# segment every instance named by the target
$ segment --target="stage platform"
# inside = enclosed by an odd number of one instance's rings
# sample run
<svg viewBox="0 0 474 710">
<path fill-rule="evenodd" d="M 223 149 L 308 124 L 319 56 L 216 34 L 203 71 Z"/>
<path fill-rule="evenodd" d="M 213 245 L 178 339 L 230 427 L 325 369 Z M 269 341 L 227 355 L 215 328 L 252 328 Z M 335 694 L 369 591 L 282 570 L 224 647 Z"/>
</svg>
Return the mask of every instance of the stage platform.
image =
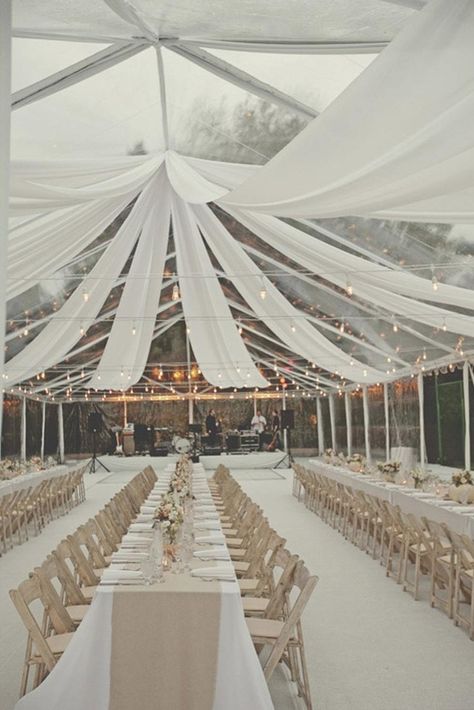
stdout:
<svg viewBox="0 0 474 710">
<path fill-rule="evenodd" d="M 215 470 L 220 463 L 232 469 L 271 469 L 277 466 L 281 461 L 287 461 L 284 451 L 276 451 L 274 452 L 257 452 L 245 454 L 240 453 L 234 454 L 224 454 L 213 456 L 200 456 L 200 461 L 206 470 Z M 151 457 L 147 455 L 141 456 L 119 456 L 115 455 L 109 456 L 101 456 L 100 459 L 108 468 L 113 468 L 113 470 L 124 467 L 129 468 L 132 466 L 148 465 L 149 462 L 156 470 L 162 469 L 168 464 L 178 460 L 179 456 L 176 454 L 171 454 L 166 457 Z"/>
</svg>

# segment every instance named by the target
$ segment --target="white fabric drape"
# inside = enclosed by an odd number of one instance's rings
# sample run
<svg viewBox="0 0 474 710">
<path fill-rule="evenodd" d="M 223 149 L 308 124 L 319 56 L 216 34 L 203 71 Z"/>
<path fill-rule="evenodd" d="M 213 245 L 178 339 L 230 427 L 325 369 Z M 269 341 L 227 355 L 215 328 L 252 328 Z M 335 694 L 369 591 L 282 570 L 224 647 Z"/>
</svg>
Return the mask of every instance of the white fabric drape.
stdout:
<svg viewBox="0 0 474 710">
<path fill-rule="evenodd" d="M 151 206 L 153 194 L 152 189 L 153 185 L 149 184 L 139 197 L 129 215 L 100 259 L 59 311 L 52 316 L 47 326 L 21 351 L 6 364 L 6 371 L 11 383 L 19 382 L 61 361 L 81 337 L 81 324 L 85 333 L 90 326 L 102 307 L 136 242 L 144 219 Z M 88 299 L 84 301 L 83 292 L 88 293 Z"/>
<path fill-rule="evenodd" d="M 189 337 L 195 355 L 205 378 L 213 385 L 225 387 L 266 387 L 268 383 L 257 369 L 239 334 L 231 312 L 216 276 L 215 271 L 206 250 L 192 213 L 188 205 L 172 193 L 172 214 L 179 281 L 184 314 L 190 331 Z M 192 274 L 198 274 L 199 278 L 193 278 Z"/>
<path fill-rule="evenodd" d="M 347 448 L 347 455 L 350 456 L 352 455 L 352 411 L 351 396 L 349 392 L 345 392 L 344 396 L 345 400 L 345 408 L 346 426 Z"/>
<path fill-rule="evenodd" d="M 322 413 L 321 398 L 317 397 L 316 401 L 317 413 L 317 420 L 318 442 L 318 450 L 320 457 L 324 452 L 325 448 L 324 435 L 324 430 Z"/>
<path fill-rule="evenodd" d="M 417 377 L 418 398 L 419 404 L 419 429 L 420 451 L 420 465 L 424 470 L 426 462 L 425 428 L 424 417 L 424 385 L 423 374 L 420 372 Z"/>
<path fill-rule="evenodd" d="M 227 194 L 228 190 L 210 181 L 194 169 L 174 151 L 169 150 L 166 154 L 166 168 L 171 185 L 176 192 L 182 199 L 190 204 L 200 204 L 212 201 Z"/>
<path fill-rule="evenodd" d="M 363 409 L 364 429 L 365 451 L 366 458 L 369 463 L 371 460 L 371 455 L 370 432 L 370 419 L 368 397 L 368 393 L 367 386 L 363 386 L 362 390 L 363 398 Z"/>
<path fill-rule="evenodd" d="M 356 360 L 326 338 L 294 307 L 262 272 L 206 205 L 192 207 L 207 242 L 226 274 L 258 317 L 289 349 L 325 369 L 337 373 L 350 380 L 360 380 L 364 378 L 372 382 L 378 382 L 386 377 L 385 373 Z M 267 294 L 265 299 L 260 298 L 260 291 L 263 285 Z"/>
<path fill-rule="evenodd" d="M 474 222 L 474 175 L 472 169 L 474 154 L 474 92 L 473 88 L 474 68 L 474 5 L 471 0 L 460 0 L 450 3 L 445 0 L 433 0 L 409 22 L 390 44 L 356 80 L 317 118 L 260 171 L 225 199 L 225 203 L 281 216 L 310 216 L 367 215 L 409 220 L 440 222 Z"/>
<path fill-rule="evenodd" d="M 471 448 L 470 425 L 470 406 L 469 391 L 470 387 L 469 366 L 468 361 L 465 361 L 463 367 L 463 389 L 464 411 L 464 425 L 465 429 L 464 446 L 464 464 L 465 470 L 471 470 Z"/>
<path fill-rule="evenodd" d="M 153 335 L 162 284 L 164 265 L 169 235 L 170 217 L 169 191 L 164 171 L 154 179 L 153 192 L 153 201 L 144 221 L 140 239 L 133 259 L 108 340 L 99 364 L 89 384 L 92 388 L 103 389 L 119 389 L 131 387 L 143 376 Z"/>
<path fill-rule="evenodd" d="M 285 254 L 291 249 L 292 259 L 342 289 L 347 288 L 347 276 L 343 266 L 346 253 L 332 247 L 332 252 L 317 239 L 276 218 L 261 214 L 255 214 L 239 209 L 229 209 L 225 210 L 270 245 Z M 371 303 L 375 303 L 390 312 L 429 326 L 438 328 L 445 327 L 449 331 L 472 337 L 474 336 L 474 323 L 471 317 L 459 314 L 452 311 L 408 298 L 381 286 L 372 286 L 363 274 L 351 282 L 354 294 Z M 471 306 L 467 306 L 470 290 L 445 286 L 450 297 L 461 298 L 466 307 L 472 308 L 472 299 L 470 299 Z M 413 276 L 414 281 L 427 283 L 426 289 L 434 294 L 431 282 Z M 367 268 L 368 262 L 360 259 L 359 270 L 363 264 Z"/>
</svg>

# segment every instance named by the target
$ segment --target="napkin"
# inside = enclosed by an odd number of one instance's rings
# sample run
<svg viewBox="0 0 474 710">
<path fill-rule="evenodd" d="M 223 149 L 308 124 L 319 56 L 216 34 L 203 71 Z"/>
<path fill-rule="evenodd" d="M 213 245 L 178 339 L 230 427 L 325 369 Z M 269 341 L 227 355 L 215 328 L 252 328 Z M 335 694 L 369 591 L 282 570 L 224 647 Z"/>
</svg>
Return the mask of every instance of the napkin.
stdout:
<svg viewBox="0 0 474 710">
<path fill-rule="evenodd" d="M 112 563 L 127 562 L 139 562 L 144 559 L 148 558 L 148 552 L 142 551 L 128 550 L 120 550 L 112 554 Z"/>
<path fill-rule="evenodd" d="M 139 522 L 135 523 L 132 523 L 129 528 L 130 532 L 147 532 L 152 530 L 153 528 L 153 522 L 149 522 L 143 523 Z"/>
<path fill-rule="evenodd" d="M 220 524 L 218 520 L 213 521 L 211 520 L 202 520 L 200 521 L 196 521 L 195 523 L 195 527 L 199 529 L 208 530 L 220 530 Z"/>
<path fill-rule="evenodd" d="M 142 505 L 140 509 L 140 512 L 143 514 L 152 514 L 155 512 L 156 508 L 154 505 Z"/>
<path fill-rule="evenodd" d="M 207 579 L 214 579 L 228 581 L 235 581 L 235 574 L 233 568 L 230 566 L 215 566 L 217 567 L 202 568 L 198 568 L 191 571 L 191 575 Z"/>
<path fill-rule="evenodd" d="M 102 582 L 116 583 L 132 581 L 143 581 L 143 575 L 141 571 L 132 570 L 112 569 L 106 569 L 103 573 L 101 579 Z"/>
<path fill-rule="evenodd" d="M 194 552 L 193 556 L 204 560 L 206 559 L 213 560 L 230 560 L 229 554 L 226 548 L 222 546 L 217 548 L 203 550 Z"/>
<path fill-rule="evenodd" d="M 210 511 L 206 511 L 208 512 L 201 512 L 197 513 L 194 517 L 194 520 L 197 522 L 201 520 L 219 520 L 219 517 L 218 513 Z"/>
<path fill-rule="evenodd" d="M 215 533 L 203 536 L 199 536 L 194 539 L 197 544 L 203 544 L 207 543 L 211 544 L 215 543 L 220 544 L 218 543 L 225 544 L 225 536 L 221 533 Z"/>
<path fill-rule="evenodd" d="M 153 523 L 153 513 L 142 513 L 138 514 L 135 520 L 135 523 Z"/>
</svg>

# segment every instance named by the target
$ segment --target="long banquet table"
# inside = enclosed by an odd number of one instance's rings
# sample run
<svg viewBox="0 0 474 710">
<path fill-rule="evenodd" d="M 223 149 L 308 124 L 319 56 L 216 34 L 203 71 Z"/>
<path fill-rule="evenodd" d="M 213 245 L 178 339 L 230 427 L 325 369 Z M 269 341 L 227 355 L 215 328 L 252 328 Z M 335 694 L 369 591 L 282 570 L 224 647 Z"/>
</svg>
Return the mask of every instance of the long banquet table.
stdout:
<svg viewBox="0 0 474 710">
<path fill-rule="evenodd" d="M 204 512 L 194 522 L 195 534 L 217 536 L 220 543 L 197 548 L 198 553 L 213 548 L 229 560 L 216 562 L 193 557 L 190 571 L 179 574 L 165 573 L 165 580 L 149 586 L 130 579 L 128 584 L 103 581 L 106 576 L 119 574 L 123 564 L 112 562 L 98 587 L 90 608 L 63 656 L 50 674 L 39 687 L 17 702 L 16 710 L 127 710 L 134 708 L 146 710 L 269 710 L 273 707 L 261 666 L 246 626 L 240 594 L 202 465 L 193 464 L 193 490 L 196 500 L 195 506 L 209 512 L 215 522 L 214 529 L 199 529 Z M 224 567 L 230 578 L 225 581 L 206 580 L 193 576 L 197 568 Z M 170 465 L 160 477 L 147 503 L 167 489 L 171 472 Z M 144 528 L 142 535 L 146 536 L 146 524 L 133 523 L 124 539 L 138 536 L 137 526 Z"/>
<path fill-rule="evenodd" d="M 11 493 L 17 490 L 28 488 L 31 486 L 35 486 L 45 480 L 57 477 L 68 472 L 68 467 L 64 465 L 58 465 L 41 471 L 33 472 L 16 476 L 14 478 L 0 482 L 0 497 Z"/>
<path fill-rule="evenodd" d="M 377 480 L 369 475 L 353 472 L 340 466 L 335 466 L 318 459 L 310 459 L 305 467 L 347 486 L 360 490 L 370 495 L 386 500 L 394 506 L 398 505 L 403 512 L 415 514 L 418 518 L 424 517 L 441 523 L 445 523 L 454 531 L 461 534 L 465 534 L 474 539 L 474 505 L 461 505 L 453 501 L 448 501 L 438 497 L 433 493 L 425 492 L 397 484 Z"/>
</svg>

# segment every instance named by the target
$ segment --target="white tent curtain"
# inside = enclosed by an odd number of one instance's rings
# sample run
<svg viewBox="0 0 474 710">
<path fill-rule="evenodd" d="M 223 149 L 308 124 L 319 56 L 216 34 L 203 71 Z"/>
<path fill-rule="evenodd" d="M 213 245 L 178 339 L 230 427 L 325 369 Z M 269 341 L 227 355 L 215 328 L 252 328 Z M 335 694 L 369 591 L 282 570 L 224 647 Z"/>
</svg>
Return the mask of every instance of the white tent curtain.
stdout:
<svg viewBox="0 0 474 710">
<path fill-rule="evenodd" d="M 189 336 L 193 350 L 205 378 L 213 385 L 225 387 L 264 387 L 269 384 L 259 372 L 242 340 L 206 249 L 189 206 L 174 193 L 171 198 L 173 223 L 178 273 L 185 276 L 179 280 L 184 315 L 190 331 Z M 193 273 L 200 277 L 192 278 Z"/>
<path fill-rule="evenodd" d="M 170 207 L 169 190 L 163 171 L 154 180 L 154 188 L 153 201 L 144 221 L 140 239 L 133 259 L 108 340 L 99 364 L 89 384 L 94 388 L 121 389 L 130 387 L 140 380 L 144 372 L 153 335 L 156 315 L 158 310 L 170 225 Z"/>
<path fill-rule="evenodd" d="M 472 171 L 474 151 L 474 125 L 472 121 L 474 98 L 472 83 L 474 68 L 474 6 L 471 0 L 458 0 L 454 4 L 442 0 L 431 0 L 375 60 L 334 102 L 256 175 L 224 199 L 225 203 L 280 216 L 321 217 L 344 215 L 360 215 L 417 221 L 448 222 L 474 222 L 474 177 Z"/>
</svg>

